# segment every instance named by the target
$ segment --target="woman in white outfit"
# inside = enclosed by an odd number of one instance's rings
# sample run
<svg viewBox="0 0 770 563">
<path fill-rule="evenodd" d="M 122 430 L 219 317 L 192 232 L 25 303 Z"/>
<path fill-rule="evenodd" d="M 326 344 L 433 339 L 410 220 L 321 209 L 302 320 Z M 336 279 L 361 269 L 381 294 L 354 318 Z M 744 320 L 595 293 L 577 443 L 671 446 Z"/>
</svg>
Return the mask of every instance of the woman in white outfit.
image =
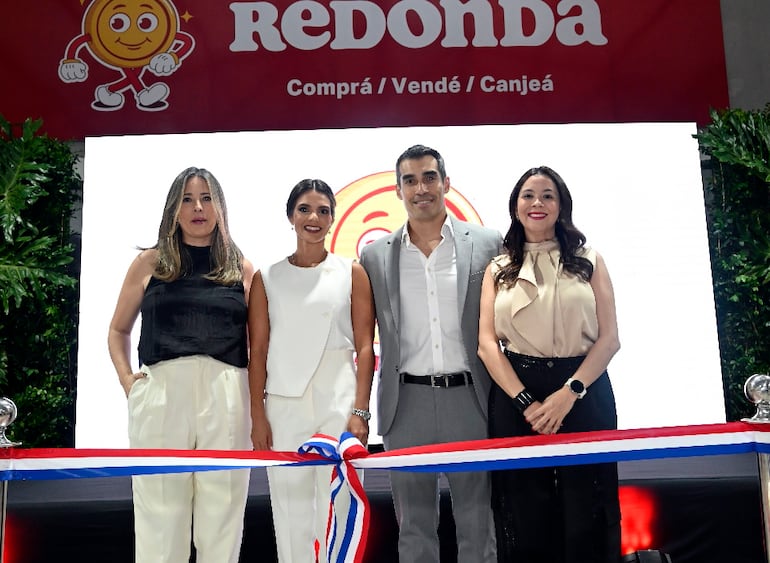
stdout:
<svg viewBox="0 0 770 563">
<path fill-rule="evenodd" d="M 333 223 L 336 201 L 331 189 L 324 181 L 305 179 L 294 187 L 287 201 L 286 214 L 296 233 L 297 248 L 290 256 L 254 274 L 249 305 L 250 360 L 249 375 L 251 393 L 252 439 L 255 448 L 294 451 L 316 432 L 338 438 L 343 431 L 350 430 L 365 446 L 368 439 L 369 402 L 374 364 L 373 340 L 374 312 L 369 278 L 356 261 L 331 254 L 325 249 L 325 238 Z M 326 562 L 325 540 L 330 498 L 331 467 L 325 465 L 317 467 L 268 468 L 268 475 L 278 556 L 282 563 Z"/>
</svg>

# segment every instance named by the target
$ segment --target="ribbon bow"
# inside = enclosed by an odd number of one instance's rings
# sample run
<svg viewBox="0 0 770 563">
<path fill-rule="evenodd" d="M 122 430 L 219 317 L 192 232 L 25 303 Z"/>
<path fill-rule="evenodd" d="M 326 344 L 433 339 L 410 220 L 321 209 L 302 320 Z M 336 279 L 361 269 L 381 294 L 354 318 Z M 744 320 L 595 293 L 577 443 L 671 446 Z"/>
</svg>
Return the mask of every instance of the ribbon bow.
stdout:
<svg viewBox="0 0 770 563">
<path fill-rule="evenodd" d="M 299 453 L 315 453 L 334 463 L 331 480 L 331 497 L 327 524 L 326 547 L 329 562 L 340 563 L 362 563 L 364 557 L 370 517 L 369 503 L 358 475 L 350 461 L 370 455 L 368 451 L 354 435 L 345 431 L 338 440 L 325 434 L 315 434 L 298 449 Z"/>
</svg>

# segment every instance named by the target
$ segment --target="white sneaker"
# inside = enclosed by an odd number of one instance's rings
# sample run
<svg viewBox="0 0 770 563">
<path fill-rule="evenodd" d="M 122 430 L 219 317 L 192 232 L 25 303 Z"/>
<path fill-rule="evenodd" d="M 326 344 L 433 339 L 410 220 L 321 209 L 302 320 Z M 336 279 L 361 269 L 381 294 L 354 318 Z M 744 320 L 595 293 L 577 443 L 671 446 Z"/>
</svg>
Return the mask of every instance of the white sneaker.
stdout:
<svg viewBox="0 0 770 563">
<path fill-rule="evenodd" d="M 110 92 L 107 86 L 101 85 L 95 91 L 95 101 L 92 102 L 92 108 L 101 111 L 114 111 L 122 108 L 124 104 L 124 96 L 118 92 Z"/>
<path fill-rule="evenodd" d="M 165 100 L 169 93 L 169 89 L 166 84 L 159 82 L 139 92 L 137 96 L 137 106 L 140 110 L 149 111 L 160 111 L 167 108 L 168 104 Z"/>
</svg>

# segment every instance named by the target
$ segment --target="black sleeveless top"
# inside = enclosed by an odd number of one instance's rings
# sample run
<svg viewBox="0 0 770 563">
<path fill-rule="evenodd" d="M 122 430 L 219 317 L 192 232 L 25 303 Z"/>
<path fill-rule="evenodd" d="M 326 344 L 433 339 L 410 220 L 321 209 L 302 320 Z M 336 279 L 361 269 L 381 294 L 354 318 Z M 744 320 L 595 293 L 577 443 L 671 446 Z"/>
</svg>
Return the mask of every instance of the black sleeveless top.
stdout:
<svg viewBox="0 0 770 563">
<path fill-rule="evenodd" d="M 248 362 L 247 343 L 247 309 L 242 282 L 229 286 L 216 283 L 203 277 L 211 271 L 210 247 L 196 247 L 182 244 L 183 265 L 192 264 L 192 271 L 171 282 L 164 282 L 152 276 L 145 291 L 141 306 L 142 323 L 138 349 L 140 364 L 151 365 L 161 361 L 193 355 L 206 355 L 233 366 L 246 367 Z"/>
</svg>

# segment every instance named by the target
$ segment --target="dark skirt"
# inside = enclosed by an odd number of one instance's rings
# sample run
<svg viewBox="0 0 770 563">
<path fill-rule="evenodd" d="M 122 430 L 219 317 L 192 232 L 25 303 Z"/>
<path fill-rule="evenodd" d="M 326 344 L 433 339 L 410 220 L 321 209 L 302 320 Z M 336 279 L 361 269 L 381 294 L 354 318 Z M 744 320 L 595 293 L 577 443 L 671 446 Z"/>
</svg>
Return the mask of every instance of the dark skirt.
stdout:
<svg viewBox="0 0 770 563">
<path fill-rule="evenodd" d="M 503 563 L 616 563 L 620 560 L 620 514 L 616 462 L 548 468 L 492 471 L 492 499 L 498 546 L 498 562 Z M 536 400 L 541 401 L 560 388 L 582 363 L 584 356 L 568 358 L 535 358 L 506 351 L 506 355 L 521 381 Z M 605 371 L 588 389 L 587 395 L 576 401 L 558 433 L 617 429 L 617 418 L 614 396 L 608 375 Z M 489 400 L 489 434 L 491 438 L 522 436 L 535 434 L 510 397 L 493 382 Z"/>
</svg>

